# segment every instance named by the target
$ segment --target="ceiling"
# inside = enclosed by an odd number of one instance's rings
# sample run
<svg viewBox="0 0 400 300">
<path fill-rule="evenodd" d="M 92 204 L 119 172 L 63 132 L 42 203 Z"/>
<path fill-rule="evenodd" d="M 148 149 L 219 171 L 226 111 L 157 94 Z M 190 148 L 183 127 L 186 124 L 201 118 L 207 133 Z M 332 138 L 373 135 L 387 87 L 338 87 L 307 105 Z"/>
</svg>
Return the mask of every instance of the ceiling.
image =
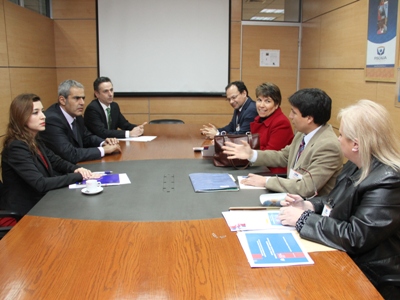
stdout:
<svg viewBox="0 0 400 300">
<path fill-rule="evenodd" d="M 253 17 L 271 17 L 276 18 L 271 21 L 291 22 L 299 22 L 299 6 L 300 0 L 242 0 L 242 20 L 252 20 Z M 285 9 L 285 14 L 265 13 L 259 13 L 264 9 Z"/>
</svg>

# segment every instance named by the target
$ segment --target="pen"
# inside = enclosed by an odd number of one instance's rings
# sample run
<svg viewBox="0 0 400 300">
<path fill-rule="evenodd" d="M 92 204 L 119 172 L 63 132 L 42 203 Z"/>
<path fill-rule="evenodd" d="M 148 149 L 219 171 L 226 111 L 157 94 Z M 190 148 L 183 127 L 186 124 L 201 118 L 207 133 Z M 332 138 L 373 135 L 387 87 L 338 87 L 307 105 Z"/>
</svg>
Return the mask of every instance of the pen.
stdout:
<svg viewBox="0 0 400 300">
<path fill-rule="evenodd" d="M 278 207 L 268 207 L 256 206 L 254 207 L 230 207 L 229 210 L 269 210 L 273 209 L 277 210 L 280 208 Z"/>
<path fill-rule="evenodd" d="M 92 172 L 92 173 L 99 174 L 111 174 L 114 172 L 112 171 L 107 170 L 107 171 Z"/>
</svg>

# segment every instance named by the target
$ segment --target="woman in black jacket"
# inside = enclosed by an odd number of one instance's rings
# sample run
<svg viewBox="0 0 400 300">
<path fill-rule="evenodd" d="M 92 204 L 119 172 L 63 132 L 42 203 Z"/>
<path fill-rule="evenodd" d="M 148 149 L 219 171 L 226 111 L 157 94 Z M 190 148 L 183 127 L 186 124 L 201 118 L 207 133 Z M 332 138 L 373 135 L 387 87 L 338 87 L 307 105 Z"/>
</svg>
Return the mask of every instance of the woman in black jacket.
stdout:
<svg viewBox="0 0 400 300">
<path fill-rule="evenodd" d="M 3 194 L 1 198 L 1 208 L 4 209 L 14 211 L 20 214 L 25 214 L 50 190 L 67 186 L 70 184 L 97 176 L 86 169 L 70 163 L 62 159 L 44 146 L 36 137 L 38 132 L 45 130 L 45 116 L 43 113 L 43 106 L 38 96 L 34 94 L 21 94 L 13 100 L 10 107 L 9 122 L 4 140 L 2 155 L 2 164 Z M 56 172 L 63 175 L 57 176 Z"/>
<path fill-rule="evenodd" d="M 389 114 L 383 106 L 369 100 L 360 100 L 356 104 L 341 110 L 338 116 L 341 120 L 339 132 L 339 139 L 344 156 L 349 159 L 338 178 L 334 188 L 329 195 L 304 201 L 300 196 L 289 194 L 282 203 L 280 218 L 282 224 L 295 226 L 301 237 L 347 252 L 368 278 L 376 286 L 380 278 L 385 275 L 400 274 L 400 148 Z M 387 298 L 400 299 L 400 291 L 393 287 L 389 287 L 385 290 L 381 290 L 383 296 Z"/>
</svg>

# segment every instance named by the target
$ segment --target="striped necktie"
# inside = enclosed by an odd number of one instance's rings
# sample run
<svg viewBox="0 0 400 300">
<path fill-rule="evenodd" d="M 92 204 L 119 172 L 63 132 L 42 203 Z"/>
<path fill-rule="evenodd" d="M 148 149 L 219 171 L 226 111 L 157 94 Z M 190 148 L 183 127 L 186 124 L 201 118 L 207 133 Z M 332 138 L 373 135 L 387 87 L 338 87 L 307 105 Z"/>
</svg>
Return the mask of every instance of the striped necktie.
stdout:
<svg viewBox="0 0 400 300">
<path fill-rule="evenodd" d="M 111 115 L 111 111 L 110 107 L 107 107 L 106 109 L 107 113 L 107 117 L 108 129 L 110 129 L 111 125 L 111 120 L 112 122 Z"/>
<path fill-rule="evenodd" d="M 302 142 L 300 144 L 298 152 L 296 158 L 295 163 L 297 162 L 303 151 L 305 146 L 305 141 L 303 136 Z"/>
</svg>

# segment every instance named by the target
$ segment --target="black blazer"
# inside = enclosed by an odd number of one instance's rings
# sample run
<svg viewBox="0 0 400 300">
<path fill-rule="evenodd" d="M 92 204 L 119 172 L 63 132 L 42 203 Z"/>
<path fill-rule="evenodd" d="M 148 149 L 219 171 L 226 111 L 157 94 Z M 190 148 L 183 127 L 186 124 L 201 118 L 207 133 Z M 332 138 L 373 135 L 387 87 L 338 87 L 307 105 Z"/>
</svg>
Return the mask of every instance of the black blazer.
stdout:
<svg viewBox="0 0 400 300">
<path fill-rule="evenodd" d="M 45 112 L 46 118 L 46 130 L 39 133 L 40 138 L 42 139 L 47 147 L 62 158 L 74 164 L 83 161 L 99 159 L 101 158 L 101 153 L 97 147 L 105 140 L 91 133 L 84 124 L 83 117 L 77 117 L 76 119 L 78 132 L 78 139 L 76 139 L 70 125 L 61 111 L 61 109 L 58 103 L 51 105 Z"/>
<path fill-rule="evenodd" d="M 136 125 L 129 123 L 120 111 L 119 105 L 115 102 L 110 103 L 111 113 L 111 120 L 112 118 L 110 129 L 108 127 L 106 116 L 102 107 L 98 99 L 94 99 L 87 107 L 85 111 L 84 117 L 84 121 L 87 128 L 94 134 L 98 136 L 103 138 L 112 137 L 121 138 L 125 138 L 125 131 L 129 131 L 133 129 Z M 116 130 L 119 128 L 120 130 Z"/>
<path fill-rule="evenodd" d="M 243 107 L 239 118 L 238 123 L 240 126 L 240 130 L 236 130 L 236 124 L 237 126 L 236 117 L 239 111 L 235 109 L 234 112 L 232 119 L 230 123 L 224 127 L 218 129 L 219 132 L 225 131 L 228 134 L 246 134 L 247 132 L 251 132 L 250 127 L 250 123 L 254 121 L 255 117 L 258 116 L 258 115 L 255 102 L 249 97 L 248 98 Z"/>
<path fill-rule="evenodd" d="M 39 148 L 43 155 L 48 165 L 48 170 L 39 155 L 31 153 L 26 143 L 18 140 L 13 140 L 8 146 L 3 149 L 1 160 L 2 164 L 3 192 L 0 205 L 2 209 L 15 211 L 21 214 L 25 214 L 50 190 L 60 188 L 82 180 L 82 174 L 72 172 L 80 167 L 62 159 L 43 145 L 39 143 Z M 65 175 L 56 176 L 54 171 Z"/>
</svg>

